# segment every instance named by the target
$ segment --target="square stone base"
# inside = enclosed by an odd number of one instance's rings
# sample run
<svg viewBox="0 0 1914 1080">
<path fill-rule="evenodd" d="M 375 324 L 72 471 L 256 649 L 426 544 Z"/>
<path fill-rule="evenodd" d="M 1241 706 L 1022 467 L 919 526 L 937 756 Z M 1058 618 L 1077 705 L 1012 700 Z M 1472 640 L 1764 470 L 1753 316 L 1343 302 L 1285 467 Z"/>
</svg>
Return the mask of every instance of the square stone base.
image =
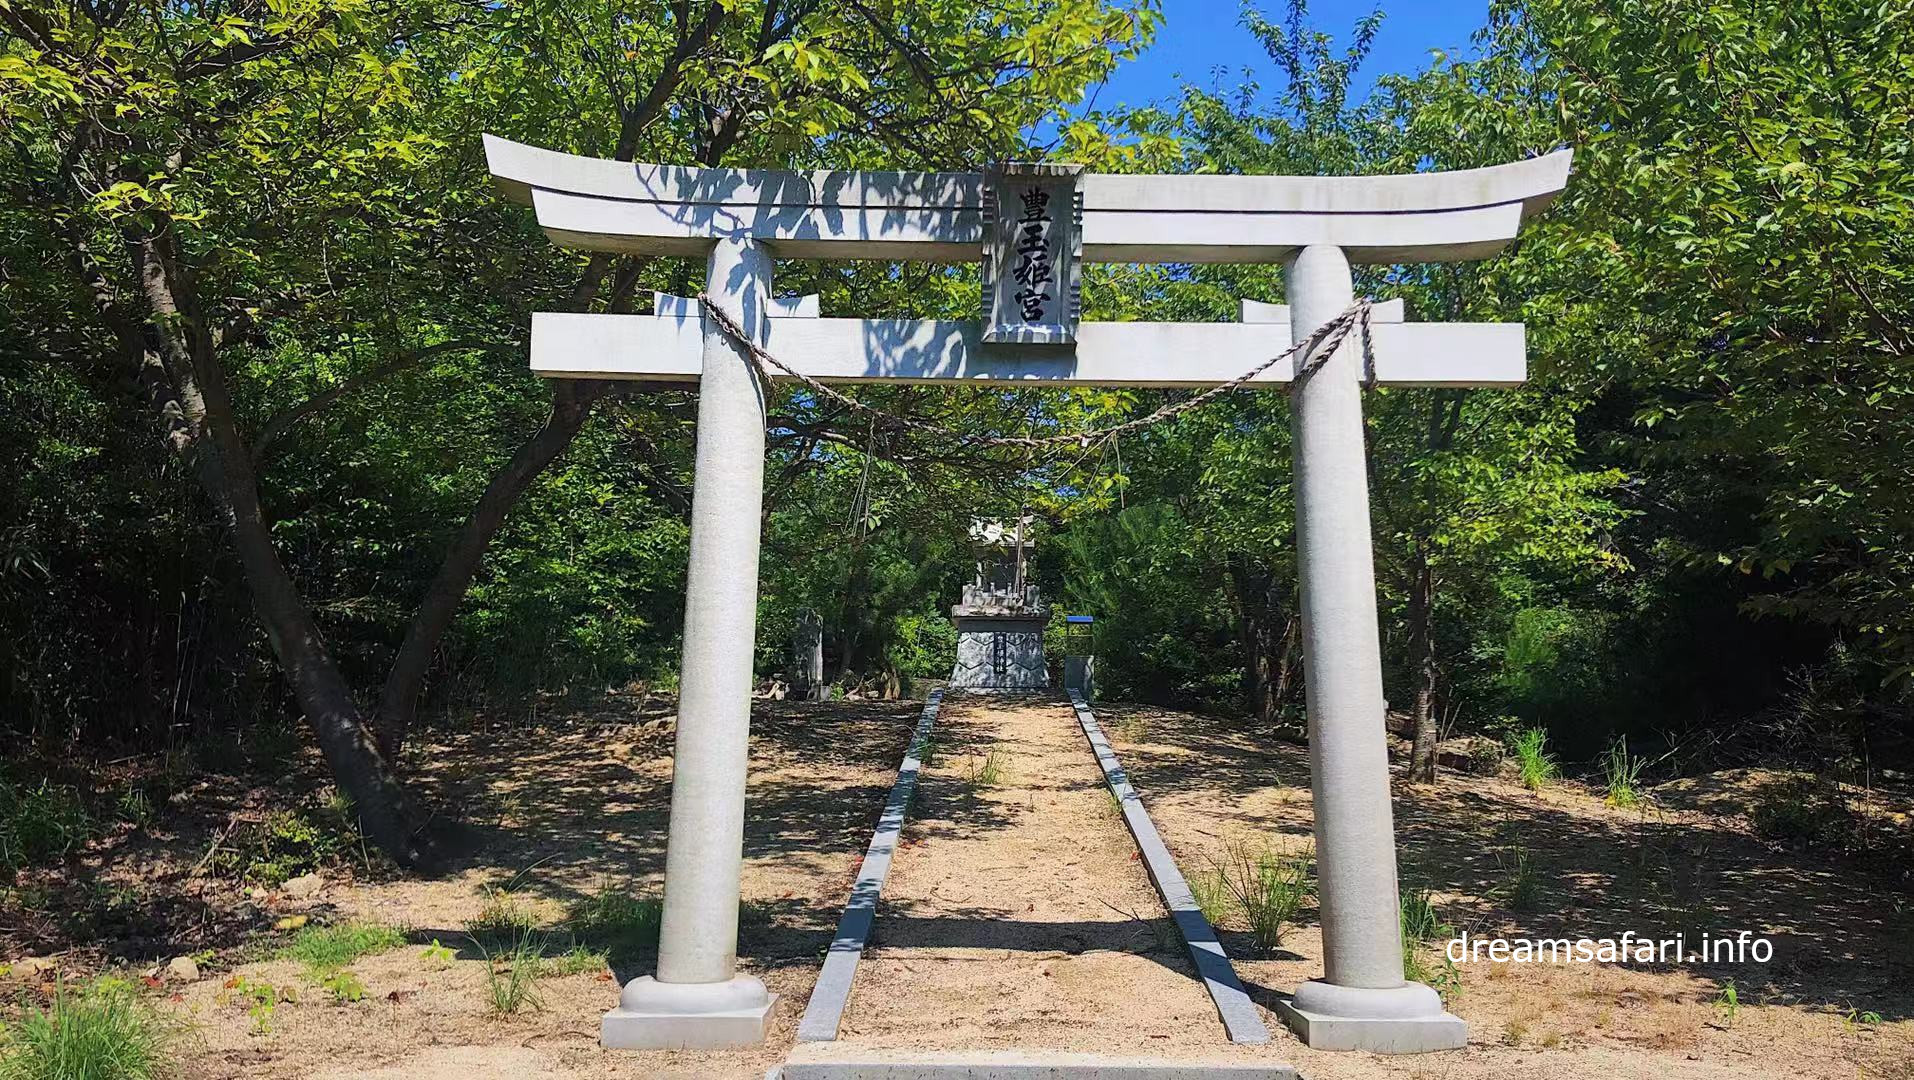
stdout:
<svg viewBox="0 0 1914 1080">
<path fill-rule="evenodd" d="M 772 994 L 766 1004 L 756 1008 L 699 1014 L 643 1012 L 617 1007 L 604 1014 L 601 1025 L 601 1045 L 609 1049 L 720 1049 L 759 1046 L 765 1042 L 777 996 Z"/>
<path fill-rule="evenodd" d="M 1468 1043 L 1466 1021 L 1447 1013 L 1432 1017 L 1379 1019 L 1330 1016 L 1298 1010 L 1288 1000 L 1276 1001 L 1277 1010 L 1287 1025 L 1310 1048 L 1328 1051 L 1365 1051 L 1388 1054 L 1409 1054 L 1461 1049 Z"/>
</svg>

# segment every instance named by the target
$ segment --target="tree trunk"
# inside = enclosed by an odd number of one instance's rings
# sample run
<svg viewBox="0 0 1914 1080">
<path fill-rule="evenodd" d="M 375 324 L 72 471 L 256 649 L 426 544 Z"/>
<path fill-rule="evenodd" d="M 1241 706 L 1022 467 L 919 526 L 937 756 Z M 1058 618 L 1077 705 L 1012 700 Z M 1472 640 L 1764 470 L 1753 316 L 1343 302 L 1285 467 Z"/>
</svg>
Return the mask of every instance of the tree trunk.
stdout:
<svg viewBox="0 0 1914 1080">
<path fill-rule="evenodd" d="M 1438 737 L 1434 703 L 1438 672 L 1433 622 L 1436 582 L 1426 544 L 1419 539 L 1412 559 L 1408 618 L 1413 695 L 1414 738 L 1409 771 L 1410 782 L 1433 783 L 1436 777 Z"/>
<path fill-rule="evenodd" d="M 1231 557 L 1226 565 L 1244 668 L 1242 681 L 1250 712 L 1260 725 L 1274 726 L 1280 722 L 1283 708 L 1290 691 L 1292 668 L 1290 654 L 1294 646 L 1296 621 L 1272 575 L 1260 569 L 1253 569 L 1240 557 Z"/>
<path fill-rule="evenodd" d="M 508 464 L 492 478 L 480 500 L 452 542 L 407 631 L 384 684 L 379 703 L 376 727 L 380 749 L 390 759 L 396 759 L 415 719 L 424 681 L 432 660 L 482 560 L 487 547 L 514 504 L 535 479 L 572 443 L 606 388 L 603 383 L 555 382 L 553 411 L 541 430 L 519 447 Z"/>
<path fill-rule="evenodd" d="M 197 430 L 189 445 L 201 482 L 224 521 L 241 564 L 258 615 L 300 707 L 342 792 L 351 798 L 361 824 L 373 841 L 402 865 L 416 866 L 427 858 L 407 795 L 372 740 L 349 689 L 275 549 L 260 503 L 251 457 L 239 432 L 222 369 L 198 310 L 188 273 L 172 249 L 170 235 L 161 233 L 141 238 L 136 248 L 141 289 L 150 309 L 159 360 L 170 372 L 186 417 Z"/>
</svg>

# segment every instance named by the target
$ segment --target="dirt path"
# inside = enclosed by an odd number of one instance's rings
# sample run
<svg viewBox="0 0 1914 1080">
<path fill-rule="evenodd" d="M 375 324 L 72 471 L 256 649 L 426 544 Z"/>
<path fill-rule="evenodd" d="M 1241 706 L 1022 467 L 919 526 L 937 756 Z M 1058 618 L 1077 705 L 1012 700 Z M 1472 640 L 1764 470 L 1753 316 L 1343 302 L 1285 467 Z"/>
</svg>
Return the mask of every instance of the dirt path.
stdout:
<svg viewBox="0 0 1914 1080">
<path fill-rule="evenodd" d="M 1225 1033 L 1125 832 L 1071 709 L 1055 702 L 996 702 L 960 699 L 947 705 L 939 721 L 936 749 L 884 894 L 873 947 L 860 967 L 840 1039 L 841 1048 L 982 1050 L 1008 1047 L 1104 1051 L 1121 1045 L 1144 1053 L 1155 1044 L 1193 1039 L 1227 1047 Z"/>
</svg>

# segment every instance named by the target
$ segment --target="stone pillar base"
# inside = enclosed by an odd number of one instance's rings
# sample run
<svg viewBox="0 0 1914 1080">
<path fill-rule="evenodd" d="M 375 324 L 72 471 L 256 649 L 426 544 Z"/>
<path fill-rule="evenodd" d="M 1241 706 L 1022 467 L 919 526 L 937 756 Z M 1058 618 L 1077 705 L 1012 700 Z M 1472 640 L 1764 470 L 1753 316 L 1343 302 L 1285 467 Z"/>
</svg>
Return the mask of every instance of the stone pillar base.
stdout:
<svg viewBox="0 0 1914 1080">
<path fill-rule="evenodd" d="M 619 1006 L 604 1014 L 601 1024 L 601 1045 L 609 1049 L 721 1049 L 762 1045 L 768 1034 L 771 1012 L 776 1000 L 755 977 L 738 976 L 725 983 L 661 983 L 645 975 L 625 985 Z"/>
<path fill-rule="evenodd" d="M 1379 989 L 1344 987 L 1316 980 L 1300 985 L 1292 1001 L 1278 1000 L 1277 1010 L 1287 1024 L 1310 1048 L 1331 1051 L 1359 1050 L 1393 1055 L 1460 1049 L 1467 1044 L 1467 1023 L 1445 1011 L 1435 990 L 1413 982 L 1397 988 Z"/>
</svg>

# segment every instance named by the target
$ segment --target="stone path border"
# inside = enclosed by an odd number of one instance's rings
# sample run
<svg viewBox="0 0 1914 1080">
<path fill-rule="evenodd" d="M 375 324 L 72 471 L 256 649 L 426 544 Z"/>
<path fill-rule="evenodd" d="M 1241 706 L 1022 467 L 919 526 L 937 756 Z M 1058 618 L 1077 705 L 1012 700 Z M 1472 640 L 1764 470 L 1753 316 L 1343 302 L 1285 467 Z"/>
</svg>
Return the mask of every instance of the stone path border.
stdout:
<svg viewBox="0 0 1914 1080">
<path fill-rule="evenodd" d="M 910 1060 L 880 1059 L 819 1062 L 788 1062 L 769 1071 L 766 1080 L 1298 1080 L 1298 1072 L 1289 1065 L 1224 1064 L 1109 1058 L 1094 1055 L 1020 1051 L 999 1051 L 935 1059 L 921 1058 Z"/>
<path fill-rule="evenodd" d="M 1150 876 L 1185 941 L 1197 971 L 1210 994 L 1232 1043 L 1265 1044 L 1271 1037 L 1233 969 L 1213 927 L 1199 909 L 1189 887 L 1149 817 L 1088 704 L 1073 690 L 1069 695 L 1071 705 L 1099 763 L 1109 787 L 1119 801 L 1124 822 L 1134 838 Z"/>
<path fill-rule="evenodd" d="M 897 846 L 922 763 L 920 758 L 934 724 L 945 691 L 937 690 L 929 696 L 852 887 L 849 901 L 837 928 L 818 979 L 796 1033 L 799 1042 L 823 1042 L 836 1040 L 858 965 L 872 930 L 879 896 Z"/>
</svg>

